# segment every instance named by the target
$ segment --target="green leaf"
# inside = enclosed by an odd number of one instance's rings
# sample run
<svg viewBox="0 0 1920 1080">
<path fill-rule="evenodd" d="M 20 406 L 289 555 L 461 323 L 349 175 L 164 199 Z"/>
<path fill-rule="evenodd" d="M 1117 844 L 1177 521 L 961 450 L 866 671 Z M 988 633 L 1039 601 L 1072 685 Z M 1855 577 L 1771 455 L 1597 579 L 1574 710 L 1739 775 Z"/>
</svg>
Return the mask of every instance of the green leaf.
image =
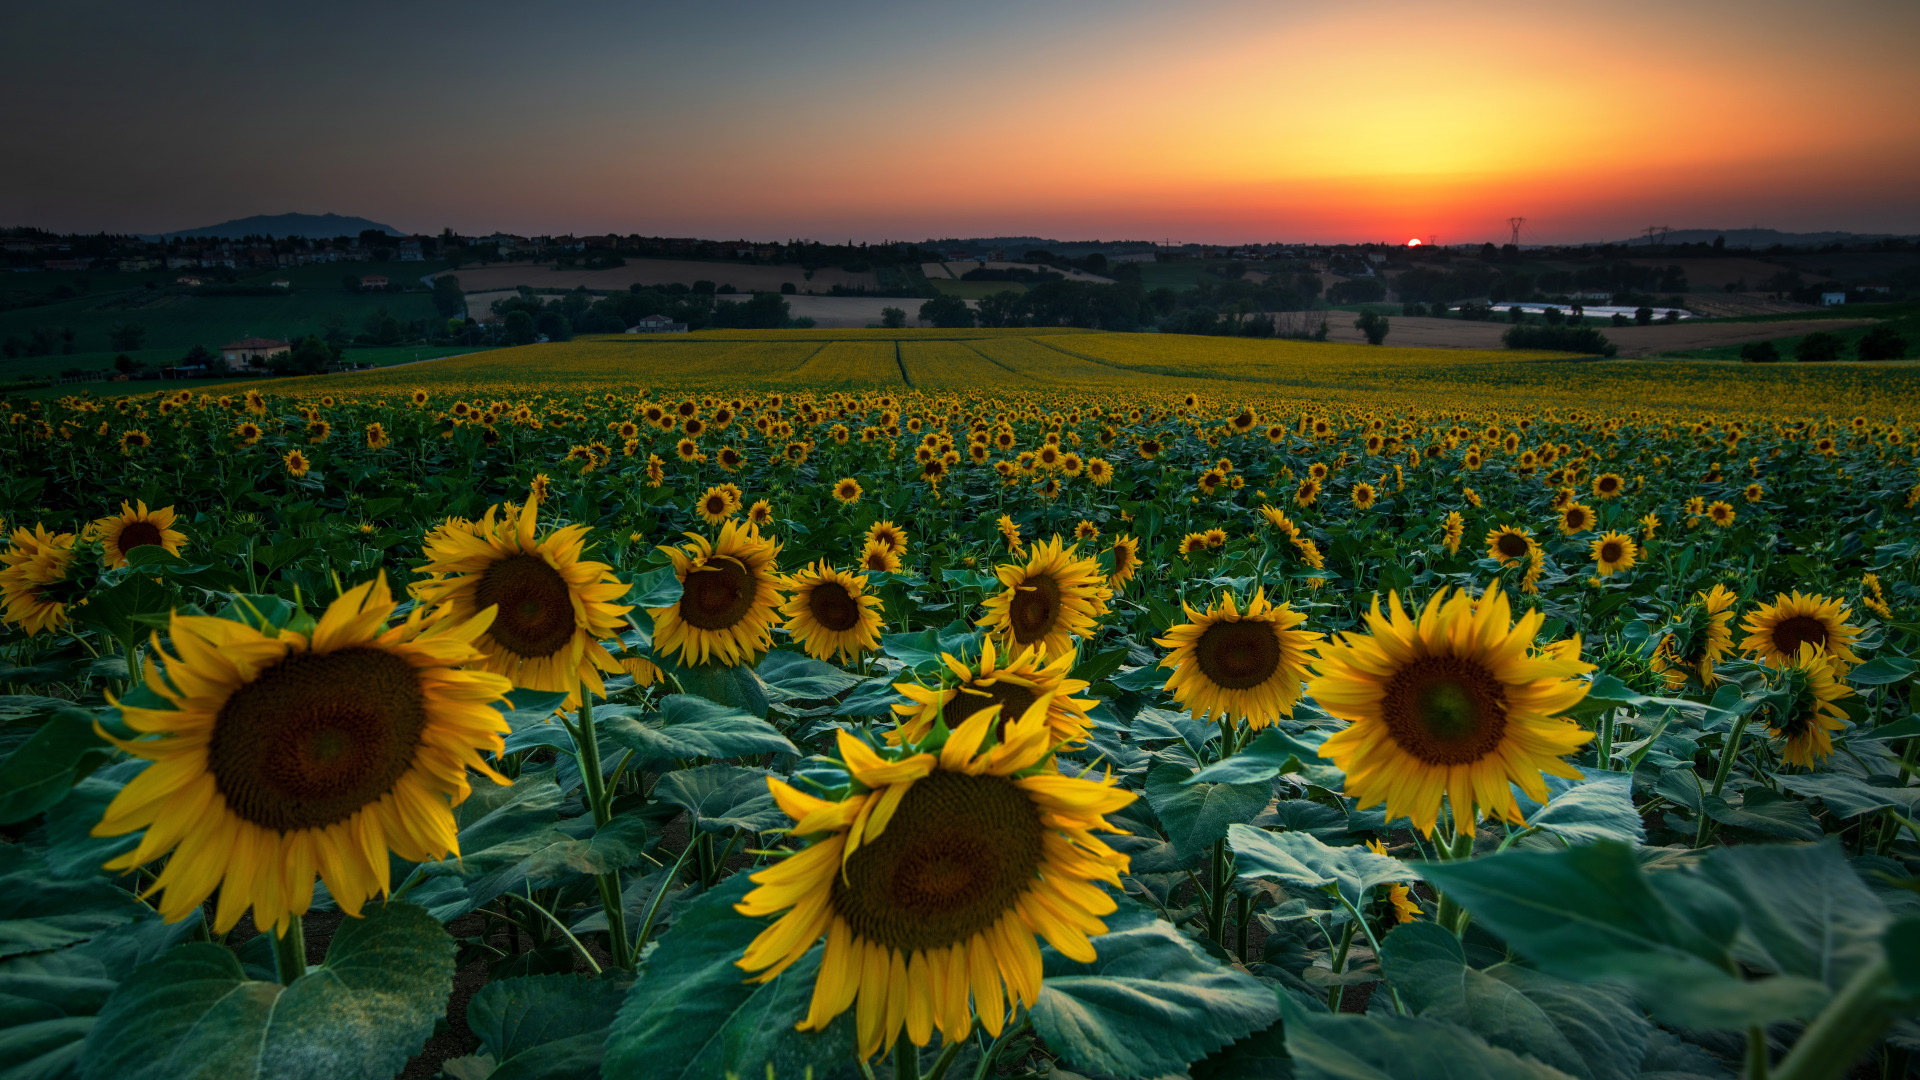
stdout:
<svg viewBox="0 0 1920 1080">
<path fill-rule="evenodd" d="M 1318 747 L 1276 727 L 1270 727 L 1236 753 L 1204 768 L 1188 779 L 1187 783 L 1210 782 L 1233 784 L 1263 783 L 1283 773 L 1303 772 L 1309 765 L 1332 770 L 1332 763 L 1317 755 Z"/>
<path fill-rule="evenodd" d="M 1734 1029 L 1813 1015 L 1830 996 L 1819 983 L 1787 975 L 1747 983 L 1735 974 L 1732 940 L 1740 929 L 1740 910 L 1733 900 L 1707 882 L 1672 872 L 1648 877 L 1626 844 L 1606 842 L 1557 852 L 1512 851 L 1494 856 L 1425 866 L 1427 880 L 1470 912 L 1478 924 L 1505 939 L 1514 949 L 1550 973 L 1578 981 L 1614 981 L 1626 984 L 1658 1019 L 1681 1026 Z"/>
<path fill-rule="evenodd" d="M 798 652 L 783 650 L 769 651 L 756 671 L 766 685 L 768 698 L 773 701 L 825 701 L 863 682 L 863 677 Z"/>
<path fill-rule="evenodd" d="M 1907 657 L 1889 656 L 1874 659 L 1851 669 L 1846 676 L 1846 682 L 1856 686 L 1881 686 L 1901 683 L 1911 677 L 1920 666 L 1915 660 Z"/>
<path fill-rule="evenodd" d="M 669 565 L 633 577 L 631 588 L 620 603 L 640 609 L 664 608 L 677 602 L 683 594 L 683 587 L 674 568 Z"/>
<path fill-rule="evenodd" d="M 1853 776 L 1830 774 L 1774 774 L 1773 779 L 1785 789 L 1801 796 L 1820 800 L 1836 818 L 1848 819 L 1907 802 L 1913 795 L 1897 800 L 1891 793 L 1902 789 L 1876 788 Z"/>
<path fill-rule="evenodd" d="M 1556 789 L 1547 805 L 1528 818 L 1527 824 L 1559 837 L 1571 844 L 1610 840 L 1636 844 L 1645 840 L 1644 825 L 1631 800 L 1632 775 L 1625 772 L 1588 771 L 1584 780 L 1571 783 L 1559 777 L 1546 777 L 1550 787 Z"/>
<path fill-rule="evenodd" d="M 1093 964 L 1079 964 L 1043 947 L 1044 983 L 1032 1013 L 1034 1026 L 1050 1048 L 1076 1069 L 1135 1079 L 1183 1072 L 1185 1065 L 1268 1026 L 1279 1016 L 1273 990 L 1251 976 L 1213 959 L 1198 945 L 1136 903 L 1121 898 L 1119 910 L 1105 919 L 1110 932 L 1092 940 L 1098 956 Z"/>
<path fill-rule="evenodd" d="M 568 696 L 565 691 L 542 691 L 516 687 L 508 693 L 506 701 L 495 705 L 496 709 L 503 712 L 513 730 L 518 731 L 530 725 L 542 724 L 550 720 Z"/>
<path fill-rule="evenodd" d="M 1283 997 L 1287 1046 L 1297 1080 L 1458 1080 L 1466 1076 L 1481 1080 L 1566 1080 L 1567 1073 L 1493 1045 L 1462 1027 L 1432 1019 L 1383 1015 L 1339 1015 L 1310 1013 Z"/>
<path fill-rule="evenodd" d="M 490 888 L 498 882 L 482 880 L 522 861 L 549 844 L 573 840 L 552 826 L 565 797 L 554 781 L 553 769 L 524 772 L 512 786 L 497 785 L 480 776 L 473 779 L 473 794 L 455 810 L 460 856 L 417 866 L 405 884 L 407 900 L 426 908 L 435 919 L 444 922 L 467 913 L 499 893 L 484 894 L 475 887 Z"/>
<path fill-rule="evenodd" d="M 1836 991 L 1859 969 L 1879 957 L 1879 940 L 1891 918 L 1885 905 L 1855 873 L 1836 842 L 1805 845 L 1748 845 L 1717 849 L 1699 867 L 1698 874 L 1724 891 L 1739 907 L 1745 932 L 1736 940 L 1735 953 L 1743 963 L 1758 970 L 1817 981 Z"/>
<path fill-rule="evenodd" d="M 76 880 L 61 880 L 50 874 L 44 852 L 17 844 L 0 845 L 0 958 L 58 948 L 89 939 L 151 913 L 152 909 L 102 876 Z"/>
<path fill-rule="evenodd" d="M 595 713 L 596 725 L 617 742 L 637 752 L 641 764 L 659 764 L 687 758 L 728 758 L 763 753 L 799 754 L 797 748 L 766 720 L 700 697 L 673 694 L 661 700 L 658 711 L 648 715 L 644 710 L 618 707 Z"/>
<path fill-rule="evenodd" d="M 1891 923 L 1883 934 L 1882 945 L 1896 985 L 1905 997 L 1920 998 L 1920 917 L 1909 916 Z"/>
<path fill-rule="evenodd" d="M 759 679 L 751 668 L 744 664 L 730 667 L 716 664 L 702 664 L 678 668 L 674 674 L 686 692 L 756 716 L 764 717 L 768 709 L 768 698 Z"/>
<path fill-rule="evenodd" d="M 1123 644 L 1116 648 L 1089 656 L 1077 662 L 1069 674 L 1069 678 L 1083 680 L 1091 685 L 1103 681 L 1117 671 L 1128 659 L 1131 649 L 1131 645 Z"/>
<path fill-rule="evenodd" d="M 1413 1014 L 1461 1026 L 1496 1046 L 1535 1059 L 1582 1080 L 1633 1080 L 1652 1028 L 1628 995 L 1613 987 L 1585 987 L 1509 963 L 1479 971 L 1468 966 L 1458 937 L 1436 924 L 1417 920 L 1397 927 L 1382 941 L 1381 968 Z"/>
<path fill-rule="evenodd" d="M 95 1024 L 95 1016 L 125 975 L 181 940 L 195 927 L 196 919 L 167 925 L 152 911 L 76 946 L 0 960 L 0 1060 L 11 1068 L 2 1075 L 20 1080 L 71 1076 L 70 1065 L 78 1059 L 83 1039 Z"/>
<path fill-rule="evenodd" d="M 184 944 L 135 970 L 108 999 L 83 1049 L 79 1067 L 85 1080 L 246 1080 L 355 1080 L 393 1077 L 430 1036 L 452 985 L 454 943 L 424 910 L 402 902 L 367 907 L 365 918 L 344 920 L 336 931 L 325 963 L 285 987 L 247 979 L 235 954 L 214 944 Z"/>
<path fill-rule="evenodd" d="M 693 825 L 700 831 L 713 832 L 735 829 L 756 833 L 789 824 L 789 820 L 773 801 L 767 782 L 768 773 L 762 770 L 725 765 L 709 765 L 670 773 L 660 779 L 654 789 L 654 798 L 685 808 Z"/>
<path fill-rule="evenodd" d="M 631 979 L 557 974 L 496 980 L 479 989 L 467 1004 L 467 1023 L 484 1051 L 498 1062 L 488 1080 L 597 1080 L 608 1029 L 617 1014 L 631 984 Z"/>
<path fill-rule="evenodd" d="M 1249 821 L 1263 810 L 1272 799 L 1271 785 L 1264 782 L 1255 784 L 1187 783 L 1189 772 L 1183 765 L 1167 762 L 1154 767 L 1147 775 L 1144 795 L 1163 825 L 1167 837 L 1183 860 L 1197 857 L 1210 851 L 1215 842 L 1227 836 L 1230 825 Z"/>
<path fill-rule="evenodd" d="M 1920 736 L 1920 715 L 1910 715 L 1899 720 L 1868 730 L 1855 732 L 1848 737 L 1854 740 L 1884 740 Z"/>
<path fill-rule="evenodd" d="M 840 716 L 870 716 L 874 715 L 893 716 L 891 705 L 910 701 L 906 696 L 893 689 L 893 683 L 898 676 L 883 675 L 869 679 L 845 697 L 835 709 L 833 715 Z"/>
<path fill-rule="evenodd" d="M 1813 842 L 1821 840 L 1824 834 L 1804 802 L 1784 796 L 1763 787 L 1756 786 L 1746 790 L 1740 806 L 1734 806 L 1725 797 L 1708 794 L 1701 799 L 1702 810 L 1716 822 L 1766 835 Z"/>
<path fill-rule="evenodd" d="M 1421 880 L 1421 871 L 1389 856 L 1376 854 L 1364 846 L 1332 847 L 1306 832 L 1273 833 L 1246 825 L 1234 825 L 1228 834 L 1238 876 L 1249 879 L 1270 878 L 1284 883 L 1315 890 L 1333 884 L 1354 907 L 1360 907 L 1369 889 L 1381 884 Z"/>
<path fill-rule="evenodd" d="M 13 824 L 35 816 L 62 800 L 75 781 L 83 760 L 90 752 L 109 753 L 112 746 L 93 732 L 94 714 L 83 709 L 65 708 L 55 713 L 22 745 L 0 763 L 0 824 Z"/>
<path fill-rule="evenodd" d="M 49 871 L 58 878 L 90 877 L 101 873 L 103 863 L 137 847 L 140 837 L 139 831 L 119 836 L 95 837 L 90 831 L 102 818 L 107 807 L 130 778 L 146 766 L 146 762 L 128 762 L 109 767 L 109 772 L 125 774 L 109 779 L 97 773 L 82 780 L 70 790 L 62 800 L 47 811 L 48 846 L 45 857 Z"/>
<path fill-rule="evenodd" d="M 708 1080 L 730 1074 L 758 1079 L 770 1069 L 780 1078 L 799 1078 L 811 1067 L 815 1076 L 830 1076 L 854 1057 L 852 1011 L 843 1014 L 821 1032 L 797 1032 L 793 1027 L 806 1016 L 822 951 L 818 945 L 780 975 L 766 983 L 752 983 L 735 962 L 771 920 L 744 917 L 732 909 L 753 885 L 739 873 L 690 906 L 646 958 L 607 1037 L 602 1075 L 644 1077 L 654 1080 Z"/>
<path fill-rule="evenodd" d="M 85 605 L 71 606 L 67 609 L 77 621 L 98 627 L 119 641 L 136 641 L 144 635 L 152 623 L 145 617 L 164 616 L 172 610 L 175 602 L 174 591 L 147 574 L 134 574 L 113 587 L 90 594 Z"/>
</svg>

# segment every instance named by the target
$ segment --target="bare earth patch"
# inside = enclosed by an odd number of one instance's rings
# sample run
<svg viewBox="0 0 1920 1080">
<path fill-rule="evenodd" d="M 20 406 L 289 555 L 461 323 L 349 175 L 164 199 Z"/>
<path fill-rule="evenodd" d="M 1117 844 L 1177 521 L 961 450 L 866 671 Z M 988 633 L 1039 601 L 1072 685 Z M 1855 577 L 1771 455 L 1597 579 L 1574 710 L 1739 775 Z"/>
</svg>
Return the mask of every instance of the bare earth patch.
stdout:
<svg viewBox="0 0 1920 1080">
<path fill-rule="evenodd" d="M 1620 357 L 1642 357 L 1669 351 L 1731 345 L 1804 334 L 1818 330 L 1841 330 L 1871 324 L 1875 319 L 1823 319 L 1746 323 L 1687 322 L 1671 325 L 1615 327 L 1588 320 L 1618 346 Z M 1390 329 L 1386 344 L 1407 347 L 1471 349 L 1499 349 L 1508 323 L 1396 316 L 1389 316 Z M 1365 337 L 1352 326 L 1355 317 L 1345 312 L 1329 312 L 1329 341 L 1362 342 Z"/>
</svg>

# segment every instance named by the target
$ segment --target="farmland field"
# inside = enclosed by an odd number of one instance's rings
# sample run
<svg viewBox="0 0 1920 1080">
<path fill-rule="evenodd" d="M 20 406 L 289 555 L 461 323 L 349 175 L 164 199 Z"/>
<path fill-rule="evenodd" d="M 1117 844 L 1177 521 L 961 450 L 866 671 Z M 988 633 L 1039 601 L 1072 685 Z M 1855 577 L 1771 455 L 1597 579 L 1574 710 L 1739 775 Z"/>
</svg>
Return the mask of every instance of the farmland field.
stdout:
<svg viewBox="0 0 1920 1080">
<path fill-rule="evenodd" d="M 35 1076 L 157 1075 L 150 1063 L 255 1051 L 359 1076 L 880 1076 L 1730 1078 L 1764 1055 L 1789 1079 L 1906 1075 L 1920 942 L 1920 664 L 1920 370 L 1911 364 L 1757 365 L 1170 335 L 1016 329 L 753 331 L 582 338 L 342 375 L 2 400 L 0 683 L 1 1040 Z"/>
</svg>

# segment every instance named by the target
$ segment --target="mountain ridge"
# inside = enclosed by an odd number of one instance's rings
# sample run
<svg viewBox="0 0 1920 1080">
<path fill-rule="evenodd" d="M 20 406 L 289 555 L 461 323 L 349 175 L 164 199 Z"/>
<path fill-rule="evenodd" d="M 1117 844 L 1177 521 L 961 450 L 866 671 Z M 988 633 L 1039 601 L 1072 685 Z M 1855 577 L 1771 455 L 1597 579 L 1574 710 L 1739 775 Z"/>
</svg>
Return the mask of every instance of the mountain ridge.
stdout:
<svg viewBox="0 0 1920 1080">
<path fill-rule="evenodd" d="M 150 240 L 187 239 L 236 239 L 248 236 L 296 237 L 310 239 L 331 239 L 342 236 L 354 237 L 367 230 L 374 230 L 397 236 L 406 235 L 391 226 L 360 217 L 329 213 L 323 214 L 286 213 L 274 215 L 254 215 L 207 226 L 149 235 L 141 238 Z"/>
</svg>

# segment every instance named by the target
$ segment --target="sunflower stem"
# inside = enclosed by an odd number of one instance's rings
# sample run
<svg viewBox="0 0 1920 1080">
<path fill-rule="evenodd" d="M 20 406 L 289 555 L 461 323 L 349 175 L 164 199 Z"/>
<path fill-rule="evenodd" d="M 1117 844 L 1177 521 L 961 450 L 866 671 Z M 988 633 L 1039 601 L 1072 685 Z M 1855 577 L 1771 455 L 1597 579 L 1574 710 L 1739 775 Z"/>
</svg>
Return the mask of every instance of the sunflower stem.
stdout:
<svg viewBox="0 0 1920 1080">
<path fill-rule="evenodd" d="M 1719 795 L 1729 775 L 1740 746 L 1740 742 L 1749 721 L 1749 715 L 1743 714 L 1735 719 L 1726 739 L 1710 792 L 1714 797 Z M 1699 816 L 1693 848 L 1701 848 L 1707 843 L 1711 819 L 1704 811 Z"/>
<path fill-rule="evenodd" d="M 1356 918 L 1349 921 L 1343 933 L 1342 938 L 1331 964 L 1331 972 L 1335 975 L 1341 974 L 1344 969 L 1351 945 L 1359 926 L 1359 920 Z M 1343 987 L 1338 984 L 1328 988 L 1327 1003 L 1328 1011 L 1337 1014 L 1340 1010 Z"/>
<path fill-rule="evenodd" d="M 284 932 L 273 937 L 273 952 L 278 977 L 283 986 L 289 985 L 306 973 L 307 955 L 302 921 L 300 915 L 291 915 Z"/>
<path fill-rule="evenodd" d="M 948 1042 L 942 1049 L 931 1068 L 924 1076 L 924 1080 L 943 1080 L 959 1050 L 967 1042 L 964 1038 Z"/>
<path fill-rule="evenodd" d="M 1769 1056 L 1764 1028 L 1759 1025 L 1752 1025 L 1747 1028 L 1744 1080 L 1768 1080 L 1769 1068 Z"/>
<path fill-rule="evenodd" d="M 597 829 L 606 827 L 611 818 L 610 796 L 602 770 L 590 695 L 583 692 L 578 716 L 577 747 L 586 799 Z M 607 922 L 608 951 L 615 963 L 624 970 L 631 966 L 619 870 L 616 869 L 596 876 Z"/>
<path fill-rule="evenodd" d="M 1893 976 L 1884 955 L 1860 969 L 1831 1000 L 1827 1007 L 1804 1029 L 1798 1041 L 1771 1074 L 1770 1080 L 1831 1080 L 1849 1074 L 1855 1062 L 1875 1042 L 1892 1022 L 1893 1015 L 1886 998 L 1893 987 Z"/>
<path fill-rule="evenodd" d="M 1448 894 L 1442 893 L 1439 898 L 1438 925 L 1458 935 L 1464 928 L 1464 910 Z M 1471 858 L 1476 834 L 1471 829 L 1456 833 L 1442 852 L 1442 857 L 1447 861 L 1456 861 Z"/>
<path fill-rule="evenodd" d="M 912 1042 L 904 1027 L 896 1039 L 893 1055 L 895 1080 L 920 1080 L 918 1047 Z"/>
</svg>

